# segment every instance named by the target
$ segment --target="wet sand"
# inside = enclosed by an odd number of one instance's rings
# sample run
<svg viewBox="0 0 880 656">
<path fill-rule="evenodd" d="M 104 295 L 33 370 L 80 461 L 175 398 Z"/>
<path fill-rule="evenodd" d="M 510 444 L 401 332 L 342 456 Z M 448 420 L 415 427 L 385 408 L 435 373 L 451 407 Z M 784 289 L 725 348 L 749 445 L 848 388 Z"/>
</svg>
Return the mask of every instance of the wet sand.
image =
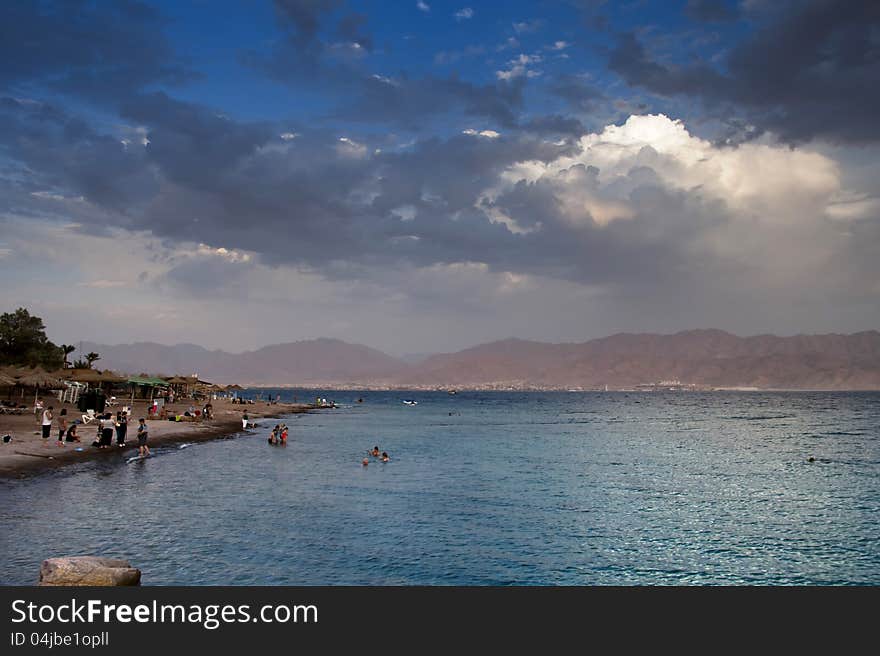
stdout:
<svg viewBox="0 0 880 656">
<path fill-rule="evenodd" d="M 68 427 L 74 419 L 81 419 L 82 413 L 72 404 L 63 404 L 48 398 L 46 405 L 55 405 L 52 433 L 49 439 L 42 440 L 39 423 L 32 412 L 20 415 L 0 415 L 0 436 L 11 433 L 13 440 L 8 443 L 0 443 L 0 479 L 22 478 L 75 463 L 104 458 L 123 460 L 137 454 L 137 432 L 138 418 L 146 417 L 147 402 L 136 400 L 130 420 L 125 447 L 117 447 L 115 433 L 112 447 L 101 449 L 90 446 L 96 437 L 97 423 L 80 424 L 77 429 L 80 442 L 66 442 L 60 447 L 57 442 L 58 429 L 57 419 L 62 408 L 67 408 Z M 270 419 L 288 414 L 307 412 L 314 407 L 306 404 L 268 404 L 264 402 L 242 405 L 219 400 L 213 402 L 214 419 L 177 422 L 148 418 L 149 438 L 148 445 L 152 447 L 175 443 L 204 441 L 230 436 L 242 430 L 242 415 L 246 411 L 250 420 L 260 423 L 260 430 L 271 431 Z M 188 401 L 169 405 L 169 412 L 182 414 L 190 407 Z M 106 411 L 117 411 L 125 404 L 124 400 L 116 407 L 108 407 Z M 32 411 L 33 398 L 28 400 Z M 201 409 L 201 405 L 195 404 L 196 408 Z"/>
</svg>

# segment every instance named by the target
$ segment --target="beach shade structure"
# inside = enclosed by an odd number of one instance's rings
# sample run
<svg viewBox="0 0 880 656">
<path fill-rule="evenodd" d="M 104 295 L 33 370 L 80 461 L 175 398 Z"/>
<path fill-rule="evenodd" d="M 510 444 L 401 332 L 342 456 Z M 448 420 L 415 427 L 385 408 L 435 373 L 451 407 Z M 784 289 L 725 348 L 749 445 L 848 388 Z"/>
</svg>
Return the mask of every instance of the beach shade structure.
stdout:
<svg viewBox="0 0 880 656">
<path fill-rule="evenodd" d="M 109 370 L 104 370 L 100 375 L 99 382 L 107 384 L 120 384 L 128 382 L 128 378 L 117 374 Z"/>
<path fill-rule="evenodd" d="M 244 389 L 243 387 L 237 384 L 226 385 L 226 392 L 236 398 L 238 392 Z"/>
<path fill-rule="evenodd" d="M 198 381 L 196 377 L 175 376 L 164 379 L 172 388 L 178 396 L 186 396 L 190 394 L 192 386 L 196 384 Z"/>
<path fill-rule="evenodd" d="M 165 379 L 156 377 L 151 377 L 144 374 L 139 376 L 132 376 L 126 379 L 126 382 L 131 385 L 132 403 L 133 405 L 135 390 L 138 386 L 149 388 L 150 392 L 150 399 L 152 402 L 153 394 L 156 388 L 166 388 L 170 385 Z"/>
<path fill-rule="evenodd" d="M 57 375 L 46 371 L 38 367 L 33 370 L 25 374 L 18 378 L 18 384 L 24 387 L 31 387 L 35 388 L 35 401 L 39 394 L 39 389 L 58 389 L 64 386 Z"/>
<path fill-rule="evenodd" d="M 94 384 L 100 382 L 101 374 L 99 371 L 91 369 L 68 369 L 63 374 L 64 378 L 72 381 L 90 384 Z"/>
<path fill-rule="evenodd" d="M 18 368 L 13 366 L 8 366 L 0 368 L 0 373 L 17 381 L 17 379 L 29 372 L 29 370 L 25 369 Z"/>
<path fill-rule="evenodd" d="M 93 384 L 104 384 L 102 383 L 112 384 L 125 383 L 128 378 L 120 376 L 109 370 L 102 371 L 91 369 L 69 369 L 64 372 L 63 377 L 72 381 Z"/>
<path fill-rule="evenodd" d="M 2 374 L 5 379 L 13 381 L 6 384 L 0 383 L 0 386 L 4 386 L 9 388 L 9 398 L 11 399 L 16 387 L 19 385 L 18 380 L 25 372 L 13 366 L 9 366 L 0 368 L 0 374 Z M 22 395 L 23 397 L 23 390 Z"/>
<path fill-rule="evenodd" d="M 92 389 L 100 389 L 104 394 L 109 394 L 110 388 L 114 385 L 119 385 L 127 382 L 127 378 L 120 376 L 109 370 L 100 371 L 91 369 L 68 369 L 63 372 L 65 379 L 70 383 L 76 383 L 87 386 Z M 88 398 L 95 398 L 93 395 Z M 76 397 L 80 396 L 77 392 Z"/>
<path fill-rule="evenodd" d="M 11 399 L 15 389 L 18 383 L 16 378 L 10 374 L 0 370 L 0 388 L 8 388 L 8 398 Z"/>
</svg>

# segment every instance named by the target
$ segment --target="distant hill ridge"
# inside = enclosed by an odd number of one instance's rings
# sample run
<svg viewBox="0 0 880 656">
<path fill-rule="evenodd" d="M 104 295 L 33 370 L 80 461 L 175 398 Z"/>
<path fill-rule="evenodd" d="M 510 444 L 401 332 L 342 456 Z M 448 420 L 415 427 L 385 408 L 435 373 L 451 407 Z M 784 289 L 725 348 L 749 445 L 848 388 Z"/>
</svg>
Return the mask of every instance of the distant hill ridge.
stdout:
<svg viewBox="0 0 880 656">
<path fill-rule="evenodd" d="M 500 386 L 554 388 L 626 387 L 665 380 L 708 386 L 807 389 L 880 389 L 880 332 L 873 330 L 850 334 L 739 337 L 719 329 L 682 331 L 674 334 L 622 333 L 581 343 L 548 343 L 511 338 L 471 347 L 457 352 L 420 357 L 417 361 L 393 357 L 371 347 L 325 338 L 273 345 L 239 354 L 210 350 L 189 343 L 170 346 L 148 343 L 111 346 L 83 342 L 81 352 L 95 351 L 102 354 L 98 366 L 122 371 L 176 374 L 196 373 L 205 380 L 256 385 L 328 385 L 468 387 Z"/>
</svg>

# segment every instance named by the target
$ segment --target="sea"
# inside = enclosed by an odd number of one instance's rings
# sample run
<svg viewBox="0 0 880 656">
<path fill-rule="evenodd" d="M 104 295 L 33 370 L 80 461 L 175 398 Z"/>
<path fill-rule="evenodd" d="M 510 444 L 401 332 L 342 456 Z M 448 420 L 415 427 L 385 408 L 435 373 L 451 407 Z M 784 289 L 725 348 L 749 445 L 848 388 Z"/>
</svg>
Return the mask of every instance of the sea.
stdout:
<svg viewBox="0 0 880 656">
<path fill-rule="evenodd" d="M 253 431 L 180 449 L 177 445 L 156 448 L 152 458 L 127 464 L 124 457 L 85 463 L 23 480 L 0 481 L 0 584 L 35 584 L 41 561 L 51 556 L 85 554 L 124 557 L 143 571 L 143 585 L 474 585 L 478 586 L 731 585 L 880 585 L 880 393 L 726 392 L 375 392 L 377 391 L 247 390 L 245 396 L 280 394 L 283 401 L 325 398 L 339 407 L 267 421 Z M 290 426 L 287 446 L 268 445 L 269 429 L 279 420 Z M 375 445 L 391 456 L 387 464 L 367 454 Z"/>
</svg>

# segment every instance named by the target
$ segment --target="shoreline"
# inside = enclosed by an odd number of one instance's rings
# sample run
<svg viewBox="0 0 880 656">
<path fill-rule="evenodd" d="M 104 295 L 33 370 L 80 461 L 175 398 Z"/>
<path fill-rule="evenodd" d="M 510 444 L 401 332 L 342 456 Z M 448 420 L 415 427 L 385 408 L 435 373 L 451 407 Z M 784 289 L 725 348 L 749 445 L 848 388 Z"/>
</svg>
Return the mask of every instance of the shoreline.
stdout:
<svg viewBox="0 0 880 656">
<path fill-rule="evenodd" d="M 38 427 L 32 414 L 0 416 L 0 434 L 13 433 L 13 440 L 9 443 L 0 443 L 0 481 L 29 478 L 77 464 L 102 459 L 117 459 L 124 460 L 137 454 L 136 426 L 138 416 L 145 416 L 146 403 L 136 401 L 124 448 L 117 447 L 115 434 L 112 448 L 100 449 L 91 446 L 96 428 L 94 424 L 79 424 L 78 431 L 81 442 L 66 442 L 62 448 L 57 445 L 57 430 L 53 424 L 52 436 L 45 441 L 33 430 Z M 147 421 L 149 432 L 148 446 L 155 447 L 186 442 L 194 443 L 227 438 L 243 431 L 241 415 L 246 411 L 251 420 L 267 420 L 290 414 L 306 413 L 317 408 L 309 404 L 282 403 L 270 405 L 263 403 L 242 405 L 214 400 L 215 411 L 213 420 L 177 422 L 155 419 Z M 81 413 L 69 404 L 63 404 L 71 418 L 78 418 Z M 60 408 L 56 406 L 56 417 Z M 75 451 L 78 446 L 83 451 Z"/>
<path fill-rule="evenodd" d="M 880 387 L 844 388 L 802 388 L 733 386 L 727 387 L 711 387 L 688 389 L 669 389 L 659 386 L 655 389 L 635 389 L 631 387 L 623 387 L 604 389 L 599 388 L 547 387 L 512 386 L 507 387 L 471 385 L 424 386 L 420 385 L 406 386 L 358 385 L 348 383 L 324 384 L 315 386 L 297 385 L 274 385 L 262 384 L 248 384 L 248 390 L 291 390 L 315 392 L 344 392 L 349 393 L 366 392 L 432 392 L 441 393 L 453 390 L 457 393 L 464 392 L 557 392 L 580 393 L 652 393 L 672 391 L 684 393 L 689 392 L 712 393 L 735 392 L 754 392 L 837 393 L 880 392 Z"/>
</svg>

